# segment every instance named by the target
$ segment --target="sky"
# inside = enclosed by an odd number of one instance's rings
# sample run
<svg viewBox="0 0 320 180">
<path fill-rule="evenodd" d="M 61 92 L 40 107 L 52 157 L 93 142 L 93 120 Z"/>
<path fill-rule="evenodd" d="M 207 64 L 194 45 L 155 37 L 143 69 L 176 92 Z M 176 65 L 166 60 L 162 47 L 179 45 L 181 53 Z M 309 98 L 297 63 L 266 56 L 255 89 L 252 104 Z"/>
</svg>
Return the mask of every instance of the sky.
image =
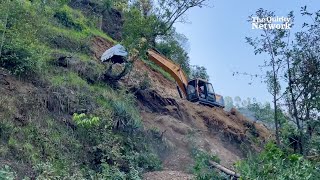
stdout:
<svg viewBox="0 0 320 180">
<path fill-rule="evenodd" d="M 245 37 L 258 37 L 260 32 L 256 29 L 252 29 L 251 24 L 248 20 L 248 16 L 254 14 L 257 9 L 262 8 L 273 11 L 279 16 L 286 16 L 290 11 L 294 11 L 296 17 L 296 28 L 301 27 L 303 18 L 300 17 L 300 7 L 307 5 L 308 9 L 312 12 L 320 9 L 320 0 L 227 0 L 208 0 L 209 7 L 197 8 L 190 9 L 186 15 L 189 23 L 179 23 L 175 24 L 176 31 L 183 34 L 188 38 L 190 48 L 189 55 L 191 65 L 201 65 L 207 68 L 207 71 L 216 93 L 225 96 L 235 97 L 238 96 L 243 99 L 250 98 L 255 98 L 260 102 L 272 102 L 272 96 L 268 93 L 266 84 L 262 83 L 260 78 L 255 78 L 251 80 L 251 76 L 239 75 L 233 76 L 233 72 L 238 72 L 263 75 L 265 74 L 260 67 L 268 57 L 263 55 L 255 55 L 253 51 L 253 47 L 246 43 Z"/>
</svg>

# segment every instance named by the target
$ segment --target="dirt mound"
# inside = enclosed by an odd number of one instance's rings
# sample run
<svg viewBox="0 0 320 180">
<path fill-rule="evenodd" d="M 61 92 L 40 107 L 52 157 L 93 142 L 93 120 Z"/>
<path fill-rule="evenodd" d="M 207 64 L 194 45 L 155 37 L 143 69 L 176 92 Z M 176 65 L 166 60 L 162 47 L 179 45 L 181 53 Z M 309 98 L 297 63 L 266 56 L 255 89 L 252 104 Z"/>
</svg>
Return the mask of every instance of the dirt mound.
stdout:
<svg viewBox="0 0 320 180">
<path fill-rule="evenodd" d="M 222 109 L 218 108 L 212 108 L 205 106 L 196 104 L 185 100 L 168 98 L 163 98 L 155 90 L 141 90 L 136 93 L 139 101 L 141 112 L 145 126 L 149 129 L 156 129 L 162 133 L 165 140 L 171 147 L 171 151 L 167 156 L 163 158 L 164 168 L 170 170 L 187 171 L 193 163 L 193 160 L 191 152 L 194 148 L 206 151 L 216 155 L 221 159 L 221 164 L 231 168 L 235 162 L 244 157 L 247 151 L 259 151 L 264 142 L 269 138 L 269 131 L 264 127 L 247 119 L 234 109 L 230 112 L 226 112 Z M 258 143 L 252 143 L 254 138 Z"/>
<path fill-rule="evenodd" d="M 194 179 L 194 176 L 189 174 L 186 174 L 182 172 L 176 171 L 158 171 L 154 172 L 151 172 L 144 174 L 143 179 L 146 180 L 189 180 Z"/>
</svg>

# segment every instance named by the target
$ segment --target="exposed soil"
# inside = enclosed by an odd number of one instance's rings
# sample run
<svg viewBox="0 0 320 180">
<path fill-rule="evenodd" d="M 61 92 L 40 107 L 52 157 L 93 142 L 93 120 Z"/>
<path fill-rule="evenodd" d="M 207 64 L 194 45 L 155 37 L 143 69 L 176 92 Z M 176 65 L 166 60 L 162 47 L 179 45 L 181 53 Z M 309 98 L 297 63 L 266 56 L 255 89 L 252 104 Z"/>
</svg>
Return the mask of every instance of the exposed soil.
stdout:
<svg viewBox="0 0 320 180">
<path fill-rule="evenodd" d="M 144 179 L 188 179 L 189 175 L 178 176 L 182 172 L 189 172 L 193 165 L 194 161 L 190 151 L 195 148 L 206 151 L 217 156 L 221 159 L 221 164 L 232 169 L 235 162 L 245 157 L 248 151 L 260 151 L 263 145 L 271 136 L 269 130 L 261 124 L 253 122 L 242 115 L 235 109 L 227 112 L 219 108 L 212 108 L 187 101 L 179 97 L 175 83 L 167 79 L 160 73 L 155 71 L 147 66 L 143 61 L 135 60 L 133 70 L 122 80 L 122 84 L 128 87 L 134 91 L 139 102 L 139 106 L 145 127 L 150 130 L 158 131 L 162 139 L 168 146 L 167 151 L 159 152 L 159 154 L 162 159 L 165 171 L 161 172 L 147 173 Z M 140 84 L 146 76 L 150 82 L 150 86 L 145 90 L 140 89 Z M 108 42 L 101 43 L 103 39 L 97 39 L 100 49 L 104 46 L 103 51 L 110 47 Z"/>
<path fill-rule="evenodd" d="M 155 172 L 151 172 L 144 174 L 143 178 L 146 180 L 192 180 L 194 177 L 192 175 L 177 171 L 157 171 Z"/>
<path fill-rule="evenodd" d="M 108 41 L 101 37 L 95 37 L 91 42 L 91 46 L 90 48 L 92 52 L 97 59 L 98 60 L 100 61 L 100 59 L 102 55 L 105 51 L 115 45 L 113 43 Z"/>
</svg>

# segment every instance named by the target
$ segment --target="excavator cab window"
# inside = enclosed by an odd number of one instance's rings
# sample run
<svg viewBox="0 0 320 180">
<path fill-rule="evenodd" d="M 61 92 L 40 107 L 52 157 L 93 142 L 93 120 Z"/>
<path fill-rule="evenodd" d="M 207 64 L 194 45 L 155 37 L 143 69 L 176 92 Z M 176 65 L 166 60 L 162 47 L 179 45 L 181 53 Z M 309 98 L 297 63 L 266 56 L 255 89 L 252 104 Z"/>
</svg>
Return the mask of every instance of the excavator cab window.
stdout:
<svg viewBox="0 0 320 180">
<path fill-rule="evenodd" d="M 199 80 L 198 81 L 198 92 L 199 96 L 198 96 L 201 101 L 204 102 L 210 103 L 211 102 L 215 102 L 216 100 L 215 94 L 214 91 L 212 84 L 205 81 Z"/>
<path fill-rule="evenodd" d="M 198 90 L 199 98 L 201 98 L 205 99 L 206 98 L 207 92 L 206 83 L 200 80 L 198 82 Z"/>
<path fill-rule="evenodd" d="M 188 98 L 189 100 L 193 100 L 199 97 L 197 97 L 196 88 L 196 80 L 193 80 L 189 82 L 187 88 Z"/>
<path fill-rule="evenodd" d="M 207 83 L 208 94 L 214 94 L 214 90 L 212 84 L 211 83 Z"/>
<path fill-rule="evenodd" d="M 207 100 L 213 102 L 217 101 L 216 100 L 215 93 L 213 87 L 211 83 L 207 83 L 207 93 L 208 91 L 207 96 Z"/>
</svg>

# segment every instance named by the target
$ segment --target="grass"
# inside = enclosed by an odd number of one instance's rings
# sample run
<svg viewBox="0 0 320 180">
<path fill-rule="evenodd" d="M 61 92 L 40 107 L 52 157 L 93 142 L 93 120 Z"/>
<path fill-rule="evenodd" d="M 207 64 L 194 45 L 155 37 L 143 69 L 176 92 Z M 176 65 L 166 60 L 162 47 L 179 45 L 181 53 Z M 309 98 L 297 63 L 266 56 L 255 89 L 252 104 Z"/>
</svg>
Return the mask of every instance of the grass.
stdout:
<svg viewBox="0 0 320 180">
<path fill-rule="evenodd" d="M 95 36 L 101 37 L 115 44 L 119 43 L 118 42 L 114 40 L 109 36 L 100 30 L 99 30 L 95 28 L 91 28 L 87 31 L 89 31 L 89 34 L 91 34 Z"/>
<path fill-rule="evenodd" d="M 173 82 L 175 82 L 174 78 L 167 72 L 157 65 L 152 62 L 147 60 L 144 60 L 142 61 L 146 64 L 152 69 L 160 73 L 167 79 Z"/>
<path fill-rule="evenodd" d="M 89 25 L 88 20 L 78 11 L 65 6 L 59 10 L 61 19 L 55 19 L 56 8 L 44 7 L 46 16 L 40 16 L 42 11 L 31 6 L 29 1 L 28 8 L 23 8 L 24 2 L 15 7 L 18 12 L 14 20 L 16 29 L 8 30 L 8 37 L 6 41 L 5 48 L 9 47 L 16 51 L 21 47 L 28 53 L 20 55 L 16 60 L 24 59 L 25 67 L 36 67 L 33 72 L 42 76 L 48 87 L 37 87 L 41 93 L 34 95 L 26 94 L 12 95 L 8 99 L 0 98 L 0 108 L 7 110 L 6 106 L 10 100 L 10 114 L 0 114 L 0 140 L 1 145 L 0 152 L 1 157 L 8 158 L 15 163 L 23 162 L 28 164 L 38 178 L 47 179 L 60 179 L 64 177 L 68 179 L 88 179 L 92 178 L 113 179 L 118 176 L 122 176 L 128 179 L 138 178 L 145 170 L 160 169 L 161 163 L 157 156 L 148 149 L 149 144 L 145 140 L 139 111 L 136 106 L 135 97 L 124 89 L 116 90 L 98 81 L 94 81 L 89 84 L 86 79 L 92 72 L 103 71 L 103 67 L 94 63 L 89 50 L 90 40 L 95 36 L 102 37 L 116 44 L 116 42 L 99 30 Z M 75 69 L 59 67 L 52 64 L 52 53 L 69 54 L 81 61 L 80 66 L 86 69 L 81 74 Z M 99 124 L 94 127 L 82 127 L 73 122 L 71 112 L 80 109 L 87 109 L 86 116 L 99 118 Z M 18 125 L 13 115 L 19 112 L 25 106 L 29 110 L 25 115 L 27 122 L 23 125 Z M 53 99 L 59 102 L 53 106 L 63 106 L 50 111 L 43 102 L 47 103 Z M 37 25 L 18 26 L 31 19 L 41 23 Z M 0 10 L 4 10 L 6 6 L 0 6 Z M 21 68 L 13 65 L 13 70 Z M 124 170 L 127 165 L 131 166 L 128 170 Z M 19 167 L 13 169 L 20 172 Z M 0 174 L 2 171 L 2 165 L 0 165 Z"/>
<path fill-rule="evenodd" d="M 76 88 L 88 88 L 88 86 L 87 82 L 80 77 L 74 72 L 65 72 L 65 74 L 56 75 L 49 77 L 49 81 L 53 84 L 52 85 L 57 87 L 60 86 Z"/>
</svg>

